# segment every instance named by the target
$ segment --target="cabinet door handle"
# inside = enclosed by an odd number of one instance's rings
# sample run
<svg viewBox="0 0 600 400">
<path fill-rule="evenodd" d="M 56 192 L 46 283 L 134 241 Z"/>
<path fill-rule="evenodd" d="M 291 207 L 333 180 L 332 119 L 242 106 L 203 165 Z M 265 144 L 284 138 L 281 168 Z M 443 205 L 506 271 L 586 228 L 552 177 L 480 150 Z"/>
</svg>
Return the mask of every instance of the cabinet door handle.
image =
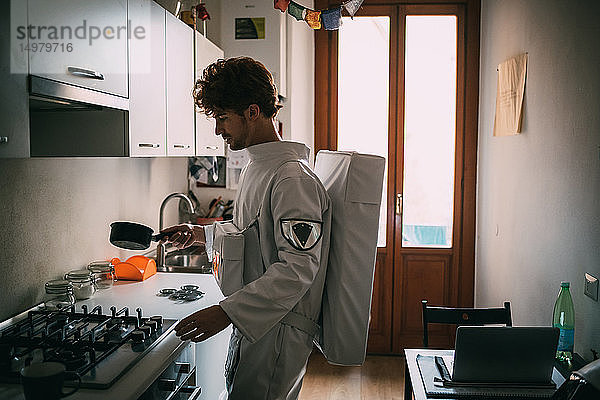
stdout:
<svg viewBox="0 0 600 400">
<path fill-rule="evenodd" d="M 205 146 L 206 149 L 213 150 L 218 150 L 219 148 L 219 146 Z"/>
<path fill-rule="evenodd" d="M 6 136 L 1 136 L 0 139 L 0 143 L 8 143 L 8 137 Z"/>
<path fill-rule="evenodd" d="M 138 147 L 145 148 L 156 148 L 160 147 L 160 144 L 150 143 L 140 143 L 139 142 Z"/>
<path fill-rule="evenodd" d="M 396 199 L 396 213 L 397 215 L 401 215 L 402 214 L 403 196 L 401 193 L 398 193 Z"/>
<path fill-rule="evenodd" d="M 96 71 L 84 68 L 72 66 L 68 66 L 67 69 L 68 72 L 73 75 L 83 77 L 100 80 L 105 80 L 104 75 Z"/>
<path fill-rule="evenodd" d="M 173 147 L 175 148 L 182 149 L 186 149 L 190 148 L 190 145 L 180 144 L 174 144 Z"/>
</svg>

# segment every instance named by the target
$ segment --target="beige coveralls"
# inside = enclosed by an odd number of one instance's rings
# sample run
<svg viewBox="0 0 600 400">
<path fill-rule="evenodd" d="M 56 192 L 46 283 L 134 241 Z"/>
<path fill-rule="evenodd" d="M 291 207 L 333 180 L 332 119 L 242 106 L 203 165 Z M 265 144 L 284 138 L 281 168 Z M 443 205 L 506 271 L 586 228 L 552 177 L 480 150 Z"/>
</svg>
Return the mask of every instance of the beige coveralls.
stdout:
<svg viewBox="0 0 600 400">
<path fill-rule="evenodd" d="M 225 369 L 229 400 L 248 399 L 296 399 L 299 393 L 308 357 L 311 351 L 313 338 L 302 330 L 281 322 L 282 318 L 292 311 L 315 321 L 319 318 L 326 270 L 331 224 L 331 208 L 329 198 L 323 186 L 308 165 L 309 148 L 300 143 L 276 141 L 248 147 L 250 162 L 242 173 L 234 210 L 234 224 L 240 229 L 250 225 L 260 211 L 258 223 L 264 273 L 222 301 L 220 305 L 232 320 L 234 326 Z M 306 228 L 310 231 L 312 226 L 314 233 L 321 229 L 318 241 L 303 246 L 303 241 L 290 240 L 290 231 L 299 232 L 300 239 L 305 239 Z"/>
</svg>

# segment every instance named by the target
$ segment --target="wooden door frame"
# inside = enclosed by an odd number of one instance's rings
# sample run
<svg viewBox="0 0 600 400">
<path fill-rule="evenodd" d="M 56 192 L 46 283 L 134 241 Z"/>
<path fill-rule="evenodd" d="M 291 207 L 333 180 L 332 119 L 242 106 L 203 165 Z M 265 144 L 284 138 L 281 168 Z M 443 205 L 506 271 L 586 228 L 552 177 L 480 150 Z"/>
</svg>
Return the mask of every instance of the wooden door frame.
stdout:
<svg viewBox="0 0 600 400">
<path fill-rule="evenodd" d="M 457 85 L 457 95 L 464 100 L 457 108 L 457 129 L 461 124 L 465 132 L 462 140 L 457 140 L 457 159 L 456 171 L 462 171 L 462 176 L 455 176 L 455 185 L 459 185 L 460 208 L 454 210 L 455 221 L 459 221 L 459 236 L 454 239 L 456 263 L 459 267 L 451 275 L 452 282 L 456 282 L 456 291 L 447 300 L 450 306 L 472 307 L 474 303 L 475 243 L 477 153 L 478 117 L 480 8 L 480 0 L 437 0 L 435 4 L 453 6 L 463 9 L 463 18 L 459 23 L 464 25 L 464 53 L 456 55 L 463 60 L 463 68 L 457 69 L 457 79 L 462 76 L 462 90 L 458 93 L 461 84 Z M 337 107 L 332 106 L 337 104 L 337 31 L 327 31 L 322 29 L 315 32 L 315 153 L 322 149 L 336 150 L 337 138 Z M 387 6 L 431 4 L 429 0 L 365 0 L 363 4 L 371 6 L 383 5 Z M 340 5 L 340 0 L 315 0 L 315 9 L 321 10 Z M 402 96 L 391 94 L 390 113 L 394 107 L 398 113 L 403 111 Z M 395 277 L 394 285 L 400 285 L 393 268 L 386 268 L 384 280 L 388 282 Z M 395 190 L 388 190 L 388 204 L 393 206 L 395 199 Z M 401 346 L 392 339 L 391 351 L 398 354 L 401 350 Z M 393 288 L 390 284 L 379 296 L 389 296 Z M 395 154 L 388 159 L 390 163 L 397 163 L 401 154 Z M 391 33 L 391 40 L 398 40 L 399 35 Z M 394 223 L 389 217 L 387 232 Z M 398 127 L 390 127 L 390 132 L 395 134 Z M 390 182 L 388 186 L 395 188 L 398 182 Z M 397 62 L 390 57 L 391 63 Z M 458 156 L 462 152 L 462 161 Z M 393 321 L 395 327 L 398 321 Z"/>
</svg>

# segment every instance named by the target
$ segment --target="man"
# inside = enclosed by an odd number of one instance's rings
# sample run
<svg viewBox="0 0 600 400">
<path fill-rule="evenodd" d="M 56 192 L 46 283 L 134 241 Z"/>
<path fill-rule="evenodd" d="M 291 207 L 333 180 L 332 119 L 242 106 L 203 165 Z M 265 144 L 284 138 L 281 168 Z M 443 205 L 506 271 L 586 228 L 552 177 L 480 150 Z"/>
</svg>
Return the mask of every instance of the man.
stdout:
<svg viewBox="0 0 600 400">
<path fill-rule="evenodd" d="M 235 201 L 233 223 L 240 231 L 257 220 L 262 260 L 261 275 L 249 279 L 244 273 L 244 286 L 216 305 L 199 311 L 183 319 L 174 330 L 184 340 L 202 341 L 225 329 L 230 323 L 234 324 L 225 370 L 229 399 L 297 399 L 309 354 L 312 349 L 313 332 L 289 318 L 299 315 L 315 322 L 319 318 L 325 277 L 331 224 L 330 201 L 324 188 L 307 163 L 310 150 L 304 144 L 282 141 L 275 127 L 275 117 L 278 110 L 276 89 L 271 75 L 262 64 L 248 57 L 216 61 L 206 68 L 195 86 L 194 94 L 196 105 L 209 116 L 216 118 L 216 134 L 222 136 L 232 150 L 247 149 L 251 161 L 243 171 Z M 180 248 L 205 243 L 210 253 L 212 244 L 213 226 L 184 225 L 164 229 L 170 234 L 168 240 Z"/>
</svg>

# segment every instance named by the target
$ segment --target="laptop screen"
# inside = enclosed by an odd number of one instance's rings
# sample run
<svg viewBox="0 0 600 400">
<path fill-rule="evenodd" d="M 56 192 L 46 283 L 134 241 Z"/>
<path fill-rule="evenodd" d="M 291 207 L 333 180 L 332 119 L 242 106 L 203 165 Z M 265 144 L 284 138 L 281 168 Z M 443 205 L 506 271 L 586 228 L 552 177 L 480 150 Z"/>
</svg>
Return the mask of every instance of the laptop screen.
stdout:
<svg viewBox="0 0 600 400">
<path fill-rule="evenodd" d="M 461 382 L 520 383 L 550 383 L 551 379 L 559 332 L 558 328 L 548 327 L 506 327 L 484 326 L 458 326 L 456 336 L 455 351 L 452 375 L 452 381 Z"/>
</svg>

